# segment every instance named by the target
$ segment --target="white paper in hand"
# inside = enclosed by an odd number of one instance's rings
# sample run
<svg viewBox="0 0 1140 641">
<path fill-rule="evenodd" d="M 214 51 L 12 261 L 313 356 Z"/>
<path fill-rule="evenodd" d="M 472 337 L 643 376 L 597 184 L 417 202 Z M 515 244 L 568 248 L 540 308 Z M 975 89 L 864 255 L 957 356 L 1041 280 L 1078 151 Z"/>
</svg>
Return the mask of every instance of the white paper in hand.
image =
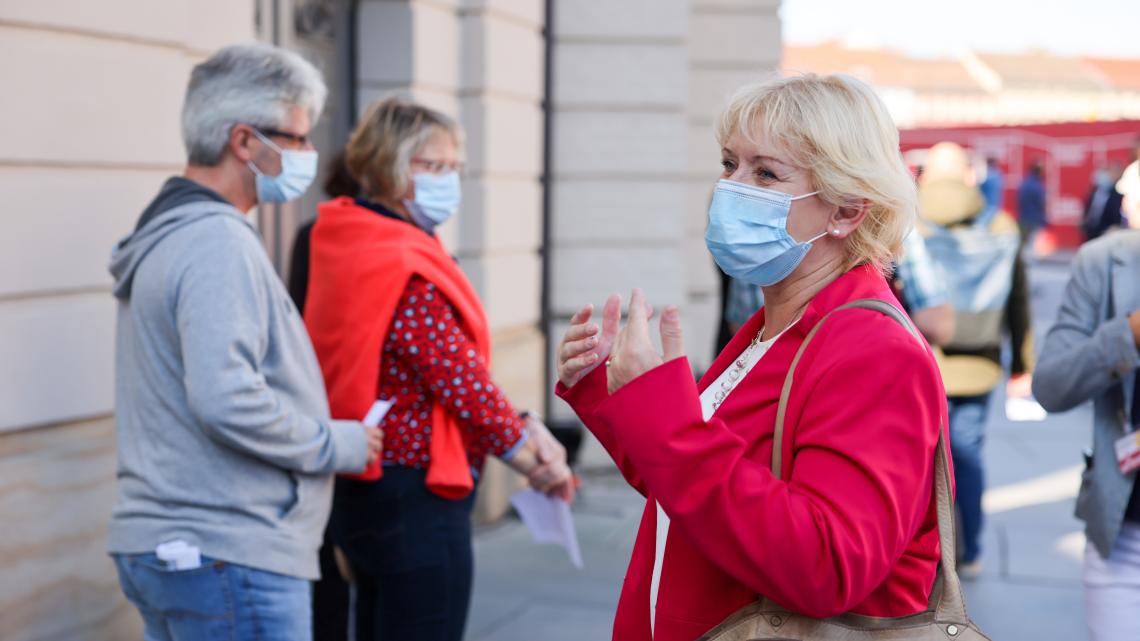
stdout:
<svg viewBox="0 0 1140 641">
<path fill-rule="evenodd" d="M 1044 421 L 1047 416 L 1047 412 L 1033 397 L 1008 397 L 1004 406 L 1007 419 L 1014 422 L 1033 422 Z"/>
<path fill-rule="evenodd" d="M 527 489 L 517 493 L 510 498 L 512 504 L 531 533 L 536 542 L 558 544 L 566 549 L 573 565 L 579 569 L 583 569 L 583 562 L 569 504 L 564 500 L 549 497 L 532 489 Z"/>
<path fill-rule="evenodd" d="M 377 427 L 394 404 L 394 400 L 377 399 L 374 403 L 366 415 L 361 422 L 368 427 Z"/>
</svg>

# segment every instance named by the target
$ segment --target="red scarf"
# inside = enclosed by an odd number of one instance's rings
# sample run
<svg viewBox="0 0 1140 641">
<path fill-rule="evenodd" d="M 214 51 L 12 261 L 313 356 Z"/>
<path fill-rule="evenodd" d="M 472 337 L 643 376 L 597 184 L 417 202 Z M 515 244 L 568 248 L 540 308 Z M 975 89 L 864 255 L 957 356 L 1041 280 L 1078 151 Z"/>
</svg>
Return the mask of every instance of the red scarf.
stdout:
<svg viewBox="0 0 1140 641">
<path fill-rule="evenodd" d="M 491 342 L 485 312 L 470 282 L 436 238 L 405 222 L 386 218 L 343 197 L 318 205 L 319 217 L 312 231 L 309 286 L 304 318 L 322 369 L 333 418 L 361 420 L 376 399 L 382 363 L 382 348 L 397 305 L 411 277 L 416 274 L 435 285 L 457 311 L 459 321 L 490 366 Z M 466 497 L 474 486 L 458 424 L 448 415 L 439 403 L 434 403 L 427 487 L 434 493 L 449 500 Z M 354 478 L 374 481 L 383 475 L 379 461 Z"/>
</svg>

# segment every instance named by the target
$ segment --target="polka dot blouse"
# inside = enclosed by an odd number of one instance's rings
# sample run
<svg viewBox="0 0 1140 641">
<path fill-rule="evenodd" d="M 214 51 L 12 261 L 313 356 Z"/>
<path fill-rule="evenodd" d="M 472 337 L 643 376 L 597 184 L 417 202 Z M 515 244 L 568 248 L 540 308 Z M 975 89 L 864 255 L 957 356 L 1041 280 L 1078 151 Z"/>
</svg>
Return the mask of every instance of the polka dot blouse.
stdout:
<svg viewBox="0 0 1140 641">
<path fill-rule="evenodd" d="M 504 456 L 520 443 L 525 431 L 524 424 L 498 386 L 491 378 L 483 356 L 459 323 L 456 311 L 432 283 L 415 275 L 409 282 L 397 307 L 383 347 L 378 398 L 396 400 L 381 426 L 385 429 L 384 464 L 423 468 L 430 463 L 431 415 L 433 402 L 438 400 L 460 427 L 469 462 L 476 473 L 480 470 L 487 455 Z"/>
</svg>

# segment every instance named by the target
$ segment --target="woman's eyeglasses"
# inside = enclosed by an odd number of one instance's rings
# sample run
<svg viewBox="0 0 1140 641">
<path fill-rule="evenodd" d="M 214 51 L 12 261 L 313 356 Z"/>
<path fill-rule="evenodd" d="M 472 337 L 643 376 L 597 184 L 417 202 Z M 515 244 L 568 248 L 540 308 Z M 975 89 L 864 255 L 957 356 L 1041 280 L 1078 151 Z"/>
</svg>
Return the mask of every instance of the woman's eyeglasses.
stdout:
<svg viewBox="0 0 1140 641">
<path fill-rule="evenodd" d="M 434 174 L 439 174 L 455 172 L 463 175 L 465 167 L 464 163 L 460 162 L 452 162 L 416 157 L 412 157 L 411 164 L 419 166 Z"/>
</svg>

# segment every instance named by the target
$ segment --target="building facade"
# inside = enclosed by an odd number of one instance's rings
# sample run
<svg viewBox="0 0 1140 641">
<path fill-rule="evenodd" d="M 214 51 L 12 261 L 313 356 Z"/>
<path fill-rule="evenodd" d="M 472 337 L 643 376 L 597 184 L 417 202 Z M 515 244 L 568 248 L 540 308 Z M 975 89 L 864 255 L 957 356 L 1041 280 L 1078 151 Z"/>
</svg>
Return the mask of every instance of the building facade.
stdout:
<svg viewBox="0 0 1140 641">
<path fill-rule="evenodd" d="M 640 285 L 656 305 L 679 304 L 684 312 L 687 345 L 697 370 L 710 364 L 719 308 L 717 276 L 702 241 L 705 210 L 720 164 L 712 123 L 733 88 L 773 72 L 780 58 L 779 0 L 120 0 L 99 3 L 53 0 L 0 3 L 0 81 L 8 88 L 0 121 L 0 191 L 12 231 L 0 240 L 0 512 L 7 536 L 0 540 L 0 637 L 6 641 L 141 639 L 139 616 L 125 603 L 103 546 L 115 490 L 113 395 L 114 308 L 106 265 L 110 251 L 166 177 L 180 171 L 185 158 L 179 135 L 179 111 L 190 68 L 220 46 L 257 38 L 297 49 L 323 67 L 331 97 L 314 137 L 326 159 L 343 143 L 357 116 L 372 100 L 401 94 L 457 116 L 466 129 L 468 166 L 461 214 L 440 232 L 482 296 L 494 331 L 495 375 L 517 406 L 545 409 L 555 424 L 572 425 L 572 417 L 550 394 L 550 353 L 571 314 L 582 305 Z M 293 234 L 323 196 L 315 189 L 297 204 L 254 212 L 272 259 L 285 276 Z M 487 470 L 479 510 L 483 519 L 499 515 L 516 480 L 501 466 Z"/>
</svg>

